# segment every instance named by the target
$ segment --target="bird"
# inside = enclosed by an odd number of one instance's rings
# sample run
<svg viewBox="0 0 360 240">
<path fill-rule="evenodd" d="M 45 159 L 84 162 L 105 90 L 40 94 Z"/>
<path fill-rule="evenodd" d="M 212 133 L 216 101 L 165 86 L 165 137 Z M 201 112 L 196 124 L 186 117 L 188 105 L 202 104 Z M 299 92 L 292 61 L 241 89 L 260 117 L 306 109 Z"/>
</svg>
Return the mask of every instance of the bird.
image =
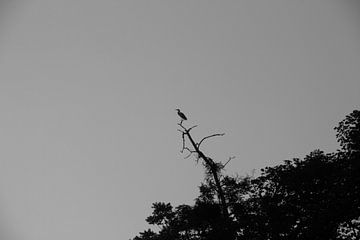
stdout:
<svg viewBox="0 0 360 240">
<path fill-rule="evenodd" d="M 181 121 L 187 120 L 187 118 L 184 113 L 181 112 L 180 109 L 176 109 L 177 111 L 177 113 L 181 119 Z"/>
</svg>

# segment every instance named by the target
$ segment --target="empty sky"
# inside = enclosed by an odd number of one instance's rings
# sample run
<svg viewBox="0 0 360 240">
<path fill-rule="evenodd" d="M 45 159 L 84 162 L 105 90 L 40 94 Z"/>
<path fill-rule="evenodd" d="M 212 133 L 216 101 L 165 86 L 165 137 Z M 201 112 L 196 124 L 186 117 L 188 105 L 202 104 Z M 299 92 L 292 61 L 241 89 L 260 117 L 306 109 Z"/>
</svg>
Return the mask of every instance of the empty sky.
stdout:
<svg viewBox="0 0 360 240">
<path fill-rule="evenodd" d="M 144 220 L 151 212 L 151 203 L 159 200 L 175 204 L 190 203 L 198 195 L 197 187 L 203 178 L 201 165 L 196 166 L 192 159 L 184 160 L 180 151 L 181 141 L 176 125 L 178 119 L 174 108 L 181 108 L 189 118 L 188 125 L 199 124 L 198 129 L 194 129 L 194 136 L 198 137 L 217 132 L 226 132 L 224 137 L 210 140 L 205 148 L 210 156 L 226 161 L 229 156 L 237 156 L 228 166 L 227 173 L 245 174 L 265 166 L 279 163 L 283 160 L 302 156 L 317 148 L 331 152 L 338 148 L 333 127 L 360 104 L 360 4 L 349 1 L 309 0 L 301 1 L 170 1 L 64 0 L 60 1 L 38 0 L 0 1 L 0 236 L 3 240 L 119 240 L 128 239 L 147 227 Z"/>
</svg>

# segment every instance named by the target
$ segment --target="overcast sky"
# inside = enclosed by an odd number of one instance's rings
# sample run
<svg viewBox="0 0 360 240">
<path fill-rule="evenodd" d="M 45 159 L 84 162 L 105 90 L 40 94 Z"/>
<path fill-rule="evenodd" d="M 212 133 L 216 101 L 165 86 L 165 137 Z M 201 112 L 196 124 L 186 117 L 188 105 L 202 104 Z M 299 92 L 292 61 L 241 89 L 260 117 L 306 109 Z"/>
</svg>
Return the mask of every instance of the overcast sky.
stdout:
<svg viewBox="0 0 360 240">
<path fill-rule="evenodd" d="M 203 179 L 203 169 L 191 159 L 184 160 L 180 152 L 181 140 L 177 127 L 178 118 L 175 109 L 180 107 L 189 119 L 186 126 L 199 125 L 193 132 L 198 139 L 207 134 L 226 132 L 224 137 L 210 140 L 203 149 L 215 159 L 225 161 L 231 156 L 237 156 L 228 166 L 227 174 L 239 173 L 243 175 L 259 168 L 280 163 L 285 159 L 301 157 L 318 148 L 330 153 L 338 148 L 333 127 L 351 111 L 360 107 L 360 4 L 353 1 L 310 0 L 300 1 L 169 1 L 67 0 L 57 1 L 45 0 L 5 1 L 0 1 L 0 237 L 5 240 L 127 240 L 148 227 L 144 220 L 151 212 L 151 204 L 156 201 L 191 204 L 198 193 L 197 187 Z"/>
</svg>

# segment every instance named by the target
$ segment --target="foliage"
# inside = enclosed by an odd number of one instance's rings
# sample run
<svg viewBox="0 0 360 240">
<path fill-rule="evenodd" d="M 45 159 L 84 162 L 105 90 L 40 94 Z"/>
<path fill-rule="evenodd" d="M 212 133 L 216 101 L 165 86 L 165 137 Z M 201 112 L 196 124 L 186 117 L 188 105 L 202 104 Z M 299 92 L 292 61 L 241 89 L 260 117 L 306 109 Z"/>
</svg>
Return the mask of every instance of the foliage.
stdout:
<svg viewBox="0 0 360 240">
<path fill-rule="evenodd" d="M 348 240 L 359 239 L 360 229 L 360 180 L 359 156 L 360 144 L 360 111 L 354 111 L 336 126 L 338 140 L 342 149 L 335 153 L 327 154 L 319 150 L 313 151 L 303 159 L 287 160 L 277 166 L 263 168 L 259 177 L 237 177 L 225 176 L 221 178 L 221 183 L 226 199 L 231 219 L 224 219 L 220 207 L 215 185 L 210 178 L 200 185 L 200 193 L 193 206 L 183 205 L 173 208 L 170 203 L 153 203 L 153 214 L 146 219 L 149 224 L 157 225 L 161 229 L 157 232 L 149 230 L 143 232 L 133 240 L 160 240 L 164 239 L 177 240 L 210 240 L 214 239 L 237 240 L 280 240 L 284 239 L 305 240 L 309 239 L 316 240 L 339 239 Z"/>
<path fill-rule="evenodd" d="M 349 152 L 355 151 L 358 152 L 360 151 L 360 111 L 358 110 L 354 110 L 351 114 L 347 115 L 345 119 L 339 123 L 339 125 L 334 129 L 337 130 L 337 137 L 343 150 Z"/>
<path fill-rule="evenodd" d="M 344 240 L 355 240 L 360 239 L 360 217 L 356 218 L 358 219 L 353 219 L 349 221 L 345 222 L 341 224 L 340 225 L 338 229 L 339 239 Z"/>
</svg>

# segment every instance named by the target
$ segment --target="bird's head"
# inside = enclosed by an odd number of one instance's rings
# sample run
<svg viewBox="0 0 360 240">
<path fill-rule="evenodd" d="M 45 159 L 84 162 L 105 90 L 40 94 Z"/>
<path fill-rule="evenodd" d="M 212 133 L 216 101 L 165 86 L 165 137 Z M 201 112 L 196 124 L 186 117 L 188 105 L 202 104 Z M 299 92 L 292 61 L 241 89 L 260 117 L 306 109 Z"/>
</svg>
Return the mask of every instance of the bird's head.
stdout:
<svg viewBox="0 0 360 240">
<path fill-rule="evenodd" d="M 179 112 L 181 110 L 179 109 L 174 109 Z"/>
</svg>

